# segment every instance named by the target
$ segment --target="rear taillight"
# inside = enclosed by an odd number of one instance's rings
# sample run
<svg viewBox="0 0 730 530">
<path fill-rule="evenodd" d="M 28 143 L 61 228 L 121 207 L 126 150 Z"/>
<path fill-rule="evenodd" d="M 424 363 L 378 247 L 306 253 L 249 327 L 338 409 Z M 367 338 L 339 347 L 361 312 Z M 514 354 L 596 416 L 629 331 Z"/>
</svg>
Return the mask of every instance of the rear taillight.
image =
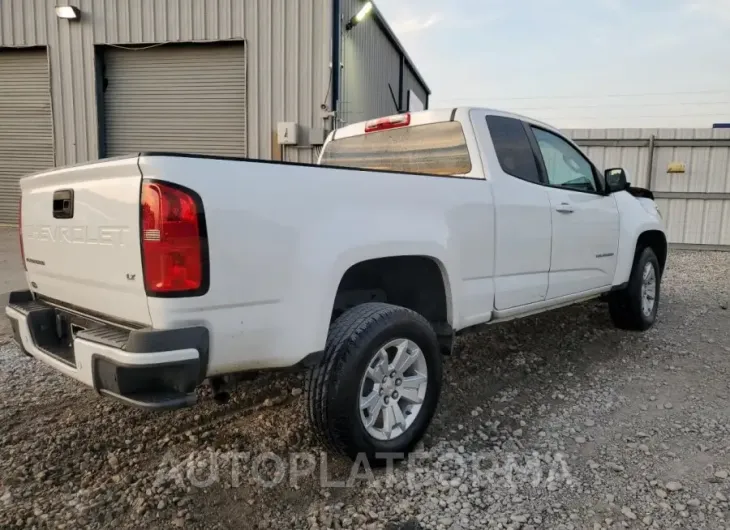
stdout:
<svg viewBox="0 0 730 530">
<path fill-rule="evenodd" d="M 22 195 L 19 201 L 18 212 L 18 229 L 19 235 L 20 253 L 23 266 L 27 272 L 27 268 L 24 251 L 23 237 L 22 220 Z"/>
<path fill-rule="evenodd" d="M 377 119 L 366 122 L 365 127 L 365 133 L 367 133 L 403 127 L 410 125 L 411 117 L 410 113 L 395 115 Z"/>
<path fill-rule="evenodd" d="M 198 195 L 191 190 L 164 182 L 144 180 L 142 185 L 141 200 L 141 232 L 144 279 L 147 294 L 151 296 L 194 296 L 204 294 L 208 287 L 207 241 L 202 203 Z"/>
</svg>

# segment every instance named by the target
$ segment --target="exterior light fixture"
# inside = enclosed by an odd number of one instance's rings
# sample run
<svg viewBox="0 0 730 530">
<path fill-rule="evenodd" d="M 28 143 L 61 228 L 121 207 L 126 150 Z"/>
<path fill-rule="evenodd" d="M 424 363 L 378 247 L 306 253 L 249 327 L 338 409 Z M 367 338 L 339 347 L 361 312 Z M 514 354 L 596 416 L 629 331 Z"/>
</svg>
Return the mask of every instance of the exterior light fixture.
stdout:
<svg viewBox="0 0 730 530">
<path fill-rule="evenodd" d="M 81 15 L 80 9 L 75 6 L 68 5 L 66 6 L 56 6 L 55 11 L 58 18 L 72 20 L 79 20 Z"/>
<path fill-rule="evenodd" d="M 365 19 L 372 10 L 374 6 L 372 2 L 368 1 L 355 16 L 353 16 L 347 24 L 345 29 L 348 31 L 350 30 L 364 19 Z"/>
</svg>

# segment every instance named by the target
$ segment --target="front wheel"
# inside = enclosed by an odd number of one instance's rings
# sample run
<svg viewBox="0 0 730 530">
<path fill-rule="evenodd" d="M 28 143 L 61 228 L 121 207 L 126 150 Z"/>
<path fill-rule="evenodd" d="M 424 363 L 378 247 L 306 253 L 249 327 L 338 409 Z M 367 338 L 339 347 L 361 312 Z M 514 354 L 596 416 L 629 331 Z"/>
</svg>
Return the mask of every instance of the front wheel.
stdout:
<svg viewBox="0 0 730 530">
<path fill-rule="evenodd" d="M 654 324 L 657 314 L 659 301 L 661 273 L 657 257 L 651 248 L 645 247 L 640 253 L 635 261 L 628 284 L 625 288 L 610 295 L 609 300 L 609 309 L 612 320 L 615 326 L 621 329 L 644 331 L 648 329 Z"/>
<path fill-rule="evenodd" d="M 430 324 L 420 315 L 406 308 L 380 303 L 367 303 L 355 307 L 342 314 L 331 326 L 322 363 L 310 370 L 307 380 L 310 421 L 322 442 L 333 451 L 344 454 L 354 459 L 361 453 L 374 465 L 384 463 L 387 459 L 403 457 L 412 450 L 428 428 L 437 406 L 441 385 L 442 361 L 437 338 Z"/>
</svg>

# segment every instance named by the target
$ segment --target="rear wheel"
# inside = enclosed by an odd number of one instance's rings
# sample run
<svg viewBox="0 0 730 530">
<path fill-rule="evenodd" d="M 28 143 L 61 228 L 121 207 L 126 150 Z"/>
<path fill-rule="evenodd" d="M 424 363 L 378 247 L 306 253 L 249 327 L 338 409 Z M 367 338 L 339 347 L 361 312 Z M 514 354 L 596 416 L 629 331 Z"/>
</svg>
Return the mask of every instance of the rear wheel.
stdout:
<svg viewBox="0 0 730 530">
<path fill-rule="evenodd" d="M 322 363 L 310 370 L 307 383 L 310 421 L 321 440 L 331 450 L 354 458 L 363 453 L 372 464 L 382 464 L 389 458 L 403 457 L 410 452 L 429 426 L 437 405 L 441 387 L 442 367 L 437 338 L 430 324 L 420 315 L 408 309 L 383 303 L 366 303 L 346 311 L 331 326 Z"/>
<path fill-rule="evenodd" d="M 609 300 L 609 309 L 612 320 L 615 326 L 622 329 L 643 331 L 649 329 L 655 322 L 658 308 L 660 288 L 661 273 L 657 257 L 651 248 L 647 247 L 642 249 L 635 260 L 627 287 L 610 295 Z"/>
</svg>

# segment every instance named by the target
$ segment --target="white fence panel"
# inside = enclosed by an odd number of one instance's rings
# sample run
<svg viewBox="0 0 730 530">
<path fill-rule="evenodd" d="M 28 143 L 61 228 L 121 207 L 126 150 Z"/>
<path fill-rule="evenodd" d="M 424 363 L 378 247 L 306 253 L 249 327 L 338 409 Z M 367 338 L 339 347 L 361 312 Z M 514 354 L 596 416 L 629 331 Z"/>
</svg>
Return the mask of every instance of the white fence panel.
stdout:
<svg viewBox="0 0 730 530">
<path fill-rule="evenodd" d="M 633 185 L 648 188 L 653 192 L 666 223 L 669 241 L 675 247 L 730 250 L 730 129 L 570 129 L 563 132 L 577 143 L 600 168 L 624 167 Z"/>
</svg>

